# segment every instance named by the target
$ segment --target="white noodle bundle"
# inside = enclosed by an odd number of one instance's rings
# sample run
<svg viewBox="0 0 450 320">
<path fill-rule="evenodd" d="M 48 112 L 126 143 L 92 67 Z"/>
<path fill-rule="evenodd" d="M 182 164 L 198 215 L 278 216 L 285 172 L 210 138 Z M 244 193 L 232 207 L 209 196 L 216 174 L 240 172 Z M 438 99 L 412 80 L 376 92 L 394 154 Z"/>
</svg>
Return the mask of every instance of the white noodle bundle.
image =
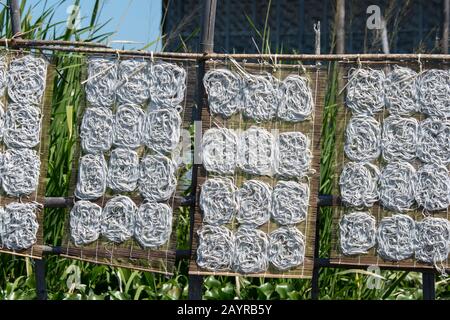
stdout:
<svg viewBox="0 0 450 320">
<path fill-rule="evenodd" d="M 297 122 L 309 119 L 314 108 L 314 104 L 311 90 L 310 88 L 308 79 L 297 75 L 290 75 L 282 81 L 280 88 L 280 102 L 277 113 L 278 118 L 285 121 L 292 122 Z"/>
<path fill-rule="evenodd" d="M 77 201 L 71 210 L 70 215 L 70 233 L 72 242 L 77 246 L 82 246 L 91 243 L 95 241 L 99 238 L 100 232 L 100 228 L 102 213 L 102 208 L 98 205 L 94 203 L 87 201 L 81 200 Z"/>
<path fill-rule="evenodd" d="M 272 188 L 267 183 L 256 180 L 246 180 L 238 191 L 238 198 L 239 206 L 237 214 L 237 221 L 241 224 L 252 226 L 258 226 L 262 225 L 268 221 L 270 217 L 270 212 L 272 200 Z"/>
<path fill-rule="evenodd" d="M 39 144 L 40 140 L 41 124 L 41 112 L 37 107 L 30 105 L 14 104 L 9 104 L 5 114 L 4 131 L 4 142 L 8 148 L 32 148 Z"/>
<path fill-rule="evenodd" d="M 118 147 L 129 148 L 133 149 L 138 148 L 141 144 L 143 128 L 144 128 L 144 121 L 145 115 L 141 108 L 137 106 L 131 105 L 121 105 L 117 110 L 114 117 L 113 138 L 113 144 Z"/>
<path fill-rule="evenodd" d="M 156 248 L 165 244 L 169 240 L 172 230 L 172 216 L 173 218 L 172 209 L 166 204 L 152 202 L 148 202 L 141 205 L 136 212 L 134 232 L 134 237 L 143 248 Z"/>
<path fill-rule="evenodd" d="M 135 219 L 135 215 L 137 208 L 133 201 L 128 196 L 116 196 L 107 202 L 103 209 L 101 223 L 101 234 L 110 241 L 117 243 L 124 242 L 132 237 Z"/>
<path fill-rule="evenodd" d="M 278 176 L 293 178 L 303 177 L 310 173 L 312 154 L 310 148 L 310 139 L 300 132 L 285 132 L 278 135 L 275 144 L 274 160 L 275 170 Z"/>
<path fill-rule="evenodd" d="M 304 183 L 298 183 L 294 181 L 279 181 L 274 188 L 272 196 L 272 218 L 278 223 L 282 225 L 293 225 L 301 222 L 306 219 L 308 210 L 310 192 L 308 184 Z"/>
<path fill-rule="evenodd" d="M 123 148 L 113 149 L 110 156 L 107 180 L 107 186 L 114 191 L 119 192 L 130 192 L 136 190 L 137 183 L 139 176 L 139 160 L 138 155 L 135 151 L 128 149 Z"/>
<path fill-rule="evenodd" d="M 376 223 L 375 218 L 368 213 L 364 212 L 352 212 L 354 213 L 345 214 L 341 219 L 339 224 L 340 232 L 340 246 L 341 250 L 344 255 L 354 255 L 367 253 L 371 248 L 375 246 L 376 240 Z"/>
<path fill-rule="evenodd" d="M 236 166 L 237 143 L 238 139 L 236 134 L 232 130 L 224 128 L 211 128 L 204 133 L 202 143 L 202 161 L 203 165 L 207 171 L 223 174 L 233 174 Z"/>
<path fill-rule="evenodd" d="M 114 104 L 115 100 L 117 76 L 117 62 L 113 60 L 95 57 L 88 60 L 88 79 L 85 87 L 86 97 L 91 106 L 112 108 Z"/>
<path fill-rule="evenodd" d="M 248 118 L 258 122 L 269 121 L 273 119 L 276 115 L 280 99 L 280 95 L 278 89 L 278 80 L 269 74 L 264 75 L 250 75 L 246 80 L 246 84 L 244 88 L 244 98 L 243 115 Z"/>
<path fill-rule="evenodd" d="M 342 200 L 343 203 L 348 206 L 359 207 L 371 207 L 378 199 L 378 181 L 380 174 L 379 170 L 376 166 L 369 163 L 362 163 L 350 162 L 345 164 L 345 165 L 340 176 L 339 182 Z"/>
<path fill-rule="evenodd" d="M 305 242 L 303 234 L 296 228 L 292 226 L 288 227 L 281 227 L 269 234 L 269 248 L 268 253 L 270 262 L 276 269 L 284 271 L 294 268 L 300 265 L 304 262 L 305 248 Z"/>
<path fill-rule="evenodd" d="M 351 69 L 349 73 L 349 78 L 347 86 L 347 94 L 346 99 L 347 107 L 351 109 L 353 114 L 361 114 L 372 115 L 381 111 L 384 106 L 384 79 L 385 77 L 383 71 L 366 68 L 362 69 Z"/>
<path fill-rule="evenodd" d="M 103 155 L 98 155 L 88 154 L 80 158 L 79 164 L 78 179 L 76 188 L 74 193 L 77 198 L 84 200 L 94 200 L 99 198 L 104 195 L 106 189 L 107 171 L 107 165 Z"/>
<path fill-rule="evenodd" d="M 176 174 L 176 164 L 170 159 L 161 155 L 147 155 L 142 160 L 140 166 L 140 170 L 138 184 L 139 191 L 142 197 L 149 201 L 165 201 L 169 199 L 175 191 L 177 182 L 175 174 Z"/>
<path fill-rule="evenodd" d="M 235 250 L 235 238 L 232 232 L 227 228 L 223 226 L 204 225 L 197 232 L 199 239 L 199 244 L 197 248 L 197 263 L 199 267 L 213 271 L 223 271 L 230 270 L 232 267 Z"/>
<path fill-rule="evenodd" d="M 31 149 L 8 149 L 3 156 L 2 170 L 1 171 L 2 185 L 3 189 L 8 196 L 18 197 L 31 194 L 37 189 L 39 180 L 40 168 L 40 159 L 36 151 Z"/>
<path fill-rule="evenodd" d="M 347 126 L 345 134 L 346 139 L 344 149 L 346 156 L 353 161 L 360 161 L 362 162 L 376 160 L 379 156 L 381 151 L 380 147 L 381 129 L 379 122 L 374 117 L 363 115 L 356 115 L 358 116 L 353 116 Z"/>
<path fill-rule="evenodd" d="M 416 156 L 417 149 L 418 129 L 419 125 L 417 120 L 413 118 L 405 118 L 393 115 L 385 119 L 383 123 L 383 130 L 381 144 L 383 159 L 389 162 L 394 161 L 412 161 Z"/>
<path fill-rule="evenodd" d="M 114 119 L 111 110 L 103 107 L 96 108 L 90 108 L 85 111 L 80 128 L 81 145 L 84 152 L 96 154 L 108 151 L 112 147 L 113 131 L 113 127 Z"/>
<path fill-rule="evenodd" d="M 242 93 L 243 81 L 239 76 L 239 75 L 226 69 L 213 69 L 215 70 L 210 70 L 204 75 L 203 82 L 208 98 L 208 103 L 211 113 L 219 115 L 225 118 L 228 118 L 243 108 Z"/>
<path fill-rule="evenodd" d="M 263 272 L 267 270 L 269 265 L 268 250 L 269 243 L 268 236 L 263 231 L 243 226 L 241 226 L 235 234 L 235 250 L 233 267 L 235 271 L 246 274 L 247 273 L 252 273 Z"/>
<path fill-rule="evenodd" d="M 4 207 L 6 208 L 0 210 L 0 235 L 1 245 L 11 250 L 18 251 L 28 249 L 36 243 L 39 226 L 37 221 L 37 217 L 36 213 L 37 209 L 37 205 L 33 203 L 21 203 L 13 202 Z"/>
<path fill-rule="evenodd" d="M 241 134 L 240 133 L 238 145 L 239 145 L 237 156 L 237 163 L 239 168 L 246 173 L 257 175 L 266 175 L 271 176 L 273 171 L 272 166 L 274 143 L 274 138 L 270 132 L 262 128 L 252 126 Z"/>
<path fill-rule="evenodd" d="M 236 198 L 237 190 L 232 180 L 227 178 L 212 178 L 206 180 L 201 189 L 199 204 L 203 214 L 203 222 L 209 224 L 218 225 L 230 223 L 236 214 L 238 207 L 237 199 Z"/>
<path fill-rule="evenodd" d="M 7 82 L 8 88 L 8 95 L 12 101 L 22 105 L 36 105 L 40 104 L 45 90 L 47 70 L 47 63 L 44 59 L 31 55 L 27 55 L 22 57 L 13 59 L 10 65 Z"/>
<path fill-rule="evenodd" d="M 182 121 L 178 112 L 173 109 L 161 109 L 159 110 L 150 110 L 146 113 L 143 139 L 143 143 L 152 150 L 159 153 L 171 153 L 178 145 L 180 138 Z"/>
</svg>

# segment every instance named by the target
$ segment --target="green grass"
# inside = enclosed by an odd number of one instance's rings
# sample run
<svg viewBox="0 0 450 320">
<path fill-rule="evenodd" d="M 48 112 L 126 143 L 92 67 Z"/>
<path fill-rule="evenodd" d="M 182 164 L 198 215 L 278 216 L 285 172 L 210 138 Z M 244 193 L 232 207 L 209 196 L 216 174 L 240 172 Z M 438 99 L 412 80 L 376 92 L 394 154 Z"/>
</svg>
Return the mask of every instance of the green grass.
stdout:
<svg viewBox="0 0 450 320">
<path fill-rule="evenodd" d="M 188 264 L 185 260 L 178 263 L 175 276 L 170 278 L 161 275 L 74 261 L 55 256 L 48 256 L 46 260 L 46 281 L 50 299 L 186 299 L 188 287 Z M 49 170 L 47 180 L 46 196 L 64 196 L 68 194 L 75 140 L 74 132 L 77 121 L 77 111 L 82 99 L 81 68 L 85 58 L 79 54 L 56 53 L 54 57 L 57 70 L 53 84 L 52 121 L 50 132 Z M 367 285 L 368 276 L 357 270 L 322 269 L 320 276 L 320 299 L 421 299 L 421 277 L 419 273 L 395 272 L 385 271 L 381 273 L 385 280 L 379 290 L 369 289 Z M 307 280 L 283 280 L 237 277 L 212 277 L 205 277 L 203 298 L 211 299 L 310 299 L 311 282 Z M 23 38 L 34 39 L 47 39 L 101 41 L 106 40 L 110 35 L 107 23 L 99 24 L 103 1 L 97 0 L 89 17 L 84 19 L 90 23 L 81 30 L 65 30 L 65 21 L 54 21 L 54 11 L 59 6 L 66 6 L 80 1 L 62 0 L 53 6 L 48 6 L 41 12 L 37 12 L 35 5 L 27 6 L 27 0 L 21 2 Z M 1 254 L 0 259 L 0 299 L 34 299 L 36 286 L 32 260 Z M 329 81 L 324 112 L 320 189 L 321 193 L 331 193 L 333 184 L 334 137 L 337 105 L 337 70 L 335 65 L 329 64 Z M 67 212 L 61 209 L 47 209 L 44 225 L 45 231 L 45 244 L 60 245 L 63 238 L 64 222 Z M 320 213 L 320 257 L 327 257 L 330 249 L 331 208 L 321 208 Z M 187 208 L 182 208 L 178 221 L 177 235 L 179 248 L 188 248 L 189 212 Z M 255 29 L 262 52 L 270 52 L 270 28 L 267 17 L 262 33 L 249 20 L 249 25 Z M 3 5 L 0 9 L 0 37 L 12 37 L 8 11 Z M 450 280 L 439 280 L 436 285 L 438 298 L 450 299 Z M 280 53 L 281 47 L 274 50 Z"/>
</svg>

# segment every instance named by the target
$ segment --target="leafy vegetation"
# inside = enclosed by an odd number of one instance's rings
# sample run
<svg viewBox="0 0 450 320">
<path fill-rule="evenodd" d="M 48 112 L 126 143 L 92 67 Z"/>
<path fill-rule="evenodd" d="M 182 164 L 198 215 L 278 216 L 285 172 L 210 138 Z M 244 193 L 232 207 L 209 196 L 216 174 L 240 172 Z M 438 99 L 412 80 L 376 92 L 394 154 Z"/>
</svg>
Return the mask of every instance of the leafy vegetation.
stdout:
<svg viewBox="0 0 450 320">
<path fill-rule="evenodd" d="M 168 278 L 161 275 L 93 264 L 65 259 L 57 256 L 46 256 L 46 281 L 49 299 L 186 299 L 188 289 L 187 260 L 178 261 L 175 276 Z M 80 54 L 55 53 L 53 58 L 57 69 L 53 86 L 52 119 L 50 134 L 49 170 L 47 180 L 46 196 L 66 196 L 69 188 L 75 139 L 75 129 L 78 108 L 82 102 L 81 75 L 84 56 Z M 368 275 L 359 270 L 322 269 L 320 273 L 320 299 L 420 299 L 422 294 L 421 287 L 421 277 L 420 273 L 383 271 L 381 275 L 381 288 L 372 290 L 367 286 Z M 96 0 L 90 16 L 83 19 L 83 27 L 79 29 L 67 29 L 64 21 L 55 21 L 56 9 L 73 4 L 79 4 L 80 0 L 62 0 L 50 6 L 43 0 L 32 3 L 21 0 L 23 38 L 34 39 L 104 41 L 112 34 L 107 31 L 107 23 L 100 23 L 103 1 Z M 311 280 L 297 280 L 210 276 L 205 278 L 203 298 L 211 299 L 309 299 L 311 294 Z M 32 260 L 0 254 L 0 299 L 36 299 L 36 283 Z M 330 78 L 325 104 L 321 170 L 321 193 L 331 193 L 333 184 L 333 173 L 335 114 L 339 101 L 337 86 L 337 65 L 329 65 Z M 47 209 L 45 221 L 45 244 L 60 245 L 64 235 L 64 222 L 67 212 L 61 209 Z M 327 257 L 330 249 L 331 208 L 322 208 L 320 212 L 321 247 L 320 256 Z M 179 248 L 188 248 L 189 212 L 187 208 L 183 208 L 180 213 L 177 235 Z M 255 23 L 249 22 L 261 39 L 261 52 L 270 52 L 269 41 L 268 13 L 261 33 Z M 3 5 L 0 9 L 0 37 L 12 37 L 8 9 Z M 450 277 L 436 282 L 437 293 L 440 298 L 450 299 Z M 37 13 L 38 4 L 44 7 L 41 13 Z"/>
</svg>

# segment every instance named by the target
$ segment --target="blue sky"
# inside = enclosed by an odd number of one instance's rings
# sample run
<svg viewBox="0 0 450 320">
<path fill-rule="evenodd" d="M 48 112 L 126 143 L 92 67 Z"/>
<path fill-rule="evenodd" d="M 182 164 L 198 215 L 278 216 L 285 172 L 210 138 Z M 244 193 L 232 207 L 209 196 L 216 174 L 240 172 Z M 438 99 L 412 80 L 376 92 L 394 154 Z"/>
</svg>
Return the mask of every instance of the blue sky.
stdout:
<svg viewBox="0 0 450 320">
<path fill-rule="evenodd" d="M 103 0 L 103 7 L 100 21 L 103 22 L 112 19 L 105 30 L 117 32 L 112 36 L 110 46 L 117 48 L 124 47 L 128 49 L 135 48 L 140 48 L 148 43 L 156 41 L 160 34 L 160 27 L 162 12 L 162 0 Z M 92 11 L 94 0 L 80 0 L 81 23 L 84 25 L 89 23 L 89 19 L 84 17 L 89 17 Z M 65 1 L 58 9 L 56 15 L 56 20 L 62 20 L 67 19 L 68 15 L 67 10 L 73 1 Z M 146 49 L 156 51 L 162 46 L 158 43 Z M 48 5 L 58 4 L 62 0 L 47 0 Z M 130 44 L 118 43 L 121 40 L 132 41 L 137 43 Z M 42 10 L 44 1 L 41 1 L 42 5 L 37 6 L 34 10 Z"/>
</svg>

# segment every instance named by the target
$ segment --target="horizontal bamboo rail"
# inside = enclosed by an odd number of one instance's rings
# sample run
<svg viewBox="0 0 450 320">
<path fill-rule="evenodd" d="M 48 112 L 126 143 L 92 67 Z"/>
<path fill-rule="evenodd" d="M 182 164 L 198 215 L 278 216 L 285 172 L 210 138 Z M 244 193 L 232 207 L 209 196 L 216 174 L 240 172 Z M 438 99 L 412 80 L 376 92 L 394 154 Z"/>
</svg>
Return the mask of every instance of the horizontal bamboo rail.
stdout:
<svg viewBox="0 0 450 320">
<path fill-rule="evenodd" d="M 398 61 L 407 60 L 429 60 L 450 61 L 450 54 L 237 54 L 215 53 L 188 53 L 166 52 L 154 52 L 135 50 L 125 50 L 109 48 L 97 43 L 62 41 L 32 40 L 13 39 L 0 39 L 0 46 L 18 48 L 29 48 L 43 50 L 92 54 L 107 54 L 125 56 L 131 56 L 151 58 L 183 59 L 190 60 L 226 59 L 245 60 L 264 60 L 274 62 L 281 60 L 288 61 L 296 60 L 309 61 L 375 61 L 394 60 Z"/>
</svg>

